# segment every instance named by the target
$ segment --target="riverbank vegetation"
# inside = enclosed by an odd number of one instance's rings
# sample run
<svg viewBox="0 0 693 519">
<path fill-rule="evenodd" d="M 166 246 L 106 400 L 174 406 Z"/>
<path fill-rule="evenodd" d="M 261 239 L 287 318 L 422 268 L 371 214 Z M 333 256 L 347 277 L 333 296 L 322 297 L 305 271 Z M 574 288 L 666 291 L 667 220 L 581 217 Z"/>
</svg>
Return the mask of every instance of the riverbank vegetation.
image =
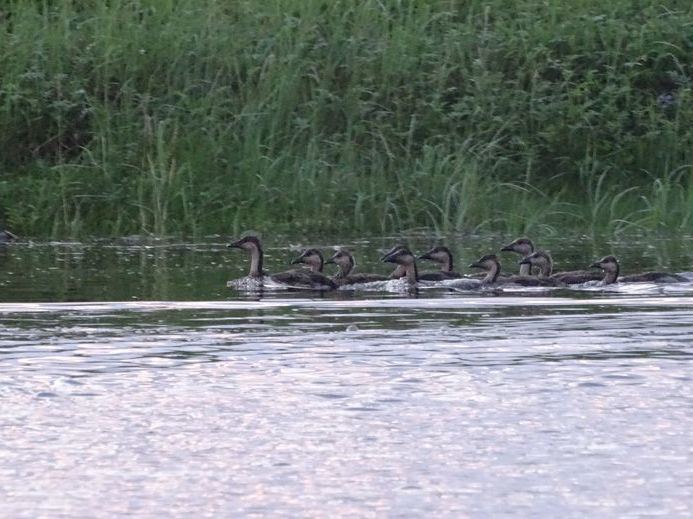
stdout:
<svg viewBox="0 0 693 519">
<path fill-rule="evenodd" d="M 236 233 L 246 228 L 265 229 L 376 232 L 427 226 L 441 231 L 482 229 L 512 232 L 597 232 L 634 228 L 680 230 L 693 226 L 693 106 L 690 101 L 693 60 L 693 8 L 688 1 L 631 0 L 551 2 L 535 0 L 341 1 L 311 0 L 224 1 L 218 0 L 46 0 L 8 3 L 0 9 L 0 221 L 22 235 L 80 236 L 87 235 Z"/>
</svg>

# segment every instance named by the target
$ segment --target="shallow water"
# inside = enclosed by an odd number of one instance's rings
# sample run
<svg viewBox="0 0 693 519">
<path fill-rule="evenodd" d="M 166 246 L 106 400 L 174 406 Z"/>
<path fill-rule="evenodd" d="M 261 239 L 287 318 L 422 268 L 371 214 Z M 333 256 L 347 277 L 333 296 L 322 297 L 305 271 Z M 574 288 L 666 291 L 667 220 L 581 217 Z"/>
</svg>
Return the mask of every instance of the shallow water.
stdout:
<svg viewBox="0 0 693 519">
<path fill-rule="evenodd" d="M 514 290 L 460 293 L 425 289 L 416 294 L 370 292 L 241 294 L 225 289 L 225 281 L 241 275 L 246 265 L 239 253 L 225 251 L 221 239 L 202 244 L 132 243 L 69 244 L 17 243 L 0 252 L 0 432 L 0 499 L 3 517 L 185 517 L 254 516 L 365 517 L 691 516 L 693 497 L 693 283 L 562 290 Z M 654 249 L 627 243 L 593 244 L 576 239 L 552 250 L 572 269 L 605 253 L 617 252 L 625 265 L 689 272 L 693 241 L 664 242 Z M 464 266 L 506 237 L 466 237 L 457 262 Z M 389 248 L 392 238 L 351 244 L 363 259 L 362 271 L 377 269 L 378 248 Z M 268 265 L 275 271 L 295 252 L 269 248 Z M 431 244 L 411 239 L 418 251 Z M 512 256 L 503 256 L 509 271 Z"/>
</svg>

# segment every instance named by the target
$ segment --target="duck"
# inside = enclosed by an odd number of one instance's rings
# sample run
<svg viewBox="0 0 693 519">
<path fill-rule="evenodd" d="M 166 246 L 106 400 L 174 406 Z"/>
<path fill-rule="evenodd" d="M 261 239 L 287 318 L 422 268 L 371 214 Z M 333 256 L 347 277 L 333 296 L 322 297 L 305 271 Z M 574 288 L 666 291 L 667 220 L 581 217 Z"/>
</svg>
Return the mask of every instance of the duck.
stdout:
<svg viewBox="0 0 693 519">
<path fill-rule="evenodd" d="M 437 246 L 418 257 L 419 260 L 427 260 L 432 261 L 441 265 L 441 270 L 437 272 L 430 272 L 424 273 L 419 276 L 419 279 L 430 281 L 440 281 L 450 279 L 462 278 L 461 274 L 454 271 L 453 264 L 453 256 L 449 248 L 442 246 Z"/>
<path fill-rule="evenodd" d="M 591 271 L 572 271 L 553 273 L 553 261 L 549 253 L 542 250 L 537 250 L 520 261 L 520 265 L 529 265 L 530 268 L 535 267 L 538 269 L 538 278 L 549 278 L 554 279 L 564 284 L 579 284 L 591 281 L 599 281 L 602 277 L 599 273 Z"/>
<path fill-rule="evenodd" d="M 339 286 L 368 283 L 380 281 L 386 281 L 391 278 L 387 276 L 376 274 L 352 273 L 356 265 L 354 257 L 350 250 L 345 248 L 340 248 L 325 262 L 328 264 L 336 264 L 338 267 L 338 271 L 331 279 Z"/>
<path fill-rule="evenodd" d="M 496 283 L 500 275 L 501 267 L 499 260 L 495 254 L 483 255 L 479 260 L 468 265 L 469 268 L 479 268 L 487 272 L 486 276 L 481 280 L 483 284 L 490 285 Z"/>
<path fill-rule="evenodd" d="M 631 275 L 623 276 L 619 277 L 620 270 L 620 266 L 616 257 L 612 255 L 607 255 L 590 265 L 590 268 L 599 268 L 603 270 L 604 274 L 602 278 L 602 285 L 612 284 L 616 282 L 643 282 L 660 283 L 683 282 L 689 281 L 688 279 L 680 275 L 663 272 L 658 272 L 654 271 Z"/>
<path fill-rule="evenodd" d="M 501 264 L 496 254 L 489 254 L 482 257 L 477 261 L 470 264 L 469 268 L 480 268 L 486 271 L 487 275 L 482 279 L 482 283 L 487 285 L 494 284 L 514 284 L 528 287 L 537 286 L 549 287 L 554 286 L 564 286 L 559 281 L 549 278 L 544 278 L 528 276 L 518 276 L 514 275 L 501 277 Z"/>
<path fill-rule="evenodd" d="M 310 248 L 303 251 L 300 256 L 291 261 L 291 264 L 303 264 L 307 265 L 309 271 L 316 273 L 322 273 L 325 262 L 322 253 L 318 249 Z"/>
<path fill-rule="evenodd" d="M 251 260 L 248 277 L 261 283 L 267 280 L 273 281 L 294 288 L 320 290 L 329 290 L 337 288 L 337 285 L 328 277 L 321 273 L 306 269 L 301 269 L 291 270 L 271 275 L 263 270 L 263 261 L 264 255 L 262 245 L 259 237 L 252 235 L 248 235 L 228 244 L 228 248 L 237 248 L 245 251 L 250 254 Z M 226 286 L 236 286 L 236 283 L 229 281 Z"/>
<path fill-rule="evenodd" d="M 529 238 L 523 237 L 514 240 L 514 241 L 500 249 L 503 252 L 507 251 L 519 254 L 524 259 L 535 251 L 534 243 Z M 521 264 L 520 265 L 520 270 L 519 274 L 522 276 L 531 276 L 531 264 Z"/>
<path fill-rule="evenodd" d="M 405 276 L 405 268 L 401 265 L 397 264 L 395 268 L 392 273 L 387 278 L 391 280 L 394 279 L 399 279 Z M 394 246 L 380 258 L 382 259 L 390 255 L 403 248 L 407 248 L 406 245 L 399 244 Z"/>
<path fill-rule="evenodd" d="M 449 279 L 453 279 L 438 271 L 433 272 L 426 272 L 417 275 L 420 281 L 439 281 Z M 389 279 L 399 279 L 405 276 L 406 270 L 404 266 L 400 264 L 398 264 L 389 277 Z M 409 251 L 408 247 L 405 245 L 395 245 L 392 249 L 383 255 L 383 258 L 392 254 L 401 249 L 405 249 Z"/>
<path fill-rule="evenodd" d="M 5 244 L 13 241 L 17 239 L 17 236 L 8 230 L 4 230 L 0 231 L 0 244 Z"/>
<path fill-rule="evenodd" d="M 404 272 L 402 277 L 406 278 L 407 283 L 411 286 L 416 286 L 419 280 L 418 270 L 416 263 L 416 258 L 406 246 L 396 246 L 381 258 L 381 262 L 394 263 L 401 267 Z"/>
<path fill-rule="evenodd" d="M 457 278 L 453 275 L 450 275 L 445 272 L 441 271 L 419 273 L 417 272 L 417 281 L 442 281 Z M 398 279 L 404 277 L 406 274 L 406 268 L 403 264 L 399 264 L 388 278 L 393 279 Z M 396 245 L 382 257 L 394 256 L 398 251 L 405 250 L 411 254 L 411 252 L 406 245 Z M 461 277 L 458 274 L 457 277 Z"/>
</svg>

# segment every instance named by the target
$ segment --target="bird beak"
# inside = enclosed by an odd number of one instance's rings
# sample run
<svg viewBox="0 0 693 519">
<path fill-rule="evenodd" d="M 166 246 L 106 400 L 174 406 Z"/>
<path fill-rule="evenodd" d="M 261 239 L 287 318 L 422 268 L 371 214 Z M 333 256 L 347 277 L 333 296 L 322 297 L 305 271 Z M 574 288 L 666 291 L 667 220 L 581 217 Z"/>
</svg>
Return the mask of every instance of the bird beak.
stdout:
<svg viewBox="0 0 693 519">
<path fill-rule="evenodd" d="M 483 268 L 478 262 L 474 262 L 470 264 L 469 263 L 468 268 Z"/>
<path fill-rule="evenodd" d="M 335 256 L 331 257 L 325 261 L 325 264 L 335 264 L 334 257 Z"/>
<path fill-rule="evenodd" d="M 522 259 L 519 263 L 519 265 L 531 265 L 531 261 L 527 259 Z"/>
<path fill-rule="evenodd" d="M 290 264 L 296 264 L 303 263 L 303 256 L 299 256 L 291 261 Z"/>
<path fill-rule="evenodd" d="M 232 242 L 227 245 L 227 248 L 240 248 L 240 240 L 239 240 Z"/>
<path fill-rule="evenodd" d="M 595 262 L 591 264 L 590 263 L 589 268 L 602 268 L 600 262 Z"/>
<path fill-rule="evenodd" d="M 423 254 L 418 257 L 419 260 L 432 260 L 432 259 L 429 252 Z"/>
<path fill-rule="evenodd" d="M 514 248 L 512 244 L 510 244 L 505 246 L 500 249 L 502 251 L 508 251 L 513 252 L 514 250 Z"/>
</svg>

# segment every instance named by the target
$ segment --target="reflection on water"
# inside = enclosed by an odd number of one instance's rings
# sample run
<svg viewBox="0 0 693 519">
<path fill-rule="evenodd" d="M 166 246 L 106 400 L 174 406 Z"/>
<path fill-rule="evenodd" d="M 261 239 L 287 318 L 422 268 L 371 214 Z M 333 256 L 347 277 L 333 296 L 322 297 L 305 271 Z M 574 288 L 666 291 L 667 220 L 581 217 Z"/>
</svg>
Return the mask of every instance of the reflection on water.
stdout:
<svg viewBox="0 0 693 519">
<path fill-rule="evenodd" d="M 110 517 L 129 514 L 139 517 L 242 516 L 385 517 L 672 516 L 691 516 L 693 496 L 693 283 L 550 291 L 522 290 L 466 294 L 423 290 L 417 297 L 377 293 L 310 294 L 285 292 L 261 297 L 230 293 L 223 285 L 245 268 L 220 246 L 158 248 L 20 244 L 0 258 L 0 432 L 0 495 L 4 517 Z M 468 245 L 472 257 L 488 244 L 481 239 Z M 671 261 L 677 271 L 686 271 L 686 255 Z M 569 251 L 574 257 L 591 255 L 590 251 Z"/>
</svg>

